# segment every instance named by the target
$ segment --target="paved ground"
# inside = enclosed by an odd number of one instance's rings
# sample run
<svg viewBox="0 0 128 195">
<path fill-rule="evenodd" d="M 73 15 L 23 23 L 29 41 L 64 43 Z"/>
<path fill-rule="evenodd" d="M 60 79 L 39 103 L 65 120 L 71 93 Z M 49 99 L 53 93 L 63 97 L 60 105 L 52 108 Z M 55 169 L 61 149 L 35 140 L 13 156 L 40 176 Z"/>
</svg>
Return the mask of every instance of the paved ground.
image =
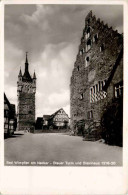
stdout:
<svg viewBox="0 0 128 195">
<path fill-rule="evenodd" d="M 115 146 L 110 146 L 97 141 L 98 142 L 82 141 L 82 137 L 75 136 L 71 136 L 61 133 L 62 134 L 57 133 L 53 133 L 35 134 L 20 132 L 15 132 L 15 135 L 11 138 L 5 139 L 5 164 L 8 165 L 21 165 L 56 165 L 64 165 L 68 166 L 75 165 L 82 165 L 87 166 L 94 165 L 98 166 L 99 165 L 118 165 L 118 166 L 122 165 L 122 148 Z"/>
</svg>

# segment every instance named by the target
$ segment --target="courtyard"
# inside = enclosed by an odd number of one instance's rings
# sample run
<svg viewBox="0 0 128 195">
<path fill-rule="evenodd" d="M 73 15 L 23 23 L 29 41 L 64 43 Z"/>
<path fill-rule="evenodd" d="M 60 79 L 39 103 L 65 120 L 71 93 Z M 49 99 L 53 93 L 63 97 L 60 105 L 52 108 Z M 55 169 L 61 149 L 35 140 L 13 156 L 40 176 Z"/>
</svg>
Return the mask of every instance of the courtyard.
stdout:
<svg viewBox="0 0 128 195">
<path fill-rule="evenodd" d="M 83 141 L 82 137 L 76 136 L 71 136 L 65 133 L 41 133 L 35 134 L 29 133 L 25 133 L 22 131 L 18 131 L 11 137 L 4 140 L 5 144 L 4 143 L 5 150 L 4 148 L 5 154 L 5 164 L 10 166 L 14 165 L 21 166 L 49 166 L 122 166 L 122 148 L 117 146 L 111 146 L 106 144 L 99 141 L 94 142 L 88 141 Z"/>
</svg>

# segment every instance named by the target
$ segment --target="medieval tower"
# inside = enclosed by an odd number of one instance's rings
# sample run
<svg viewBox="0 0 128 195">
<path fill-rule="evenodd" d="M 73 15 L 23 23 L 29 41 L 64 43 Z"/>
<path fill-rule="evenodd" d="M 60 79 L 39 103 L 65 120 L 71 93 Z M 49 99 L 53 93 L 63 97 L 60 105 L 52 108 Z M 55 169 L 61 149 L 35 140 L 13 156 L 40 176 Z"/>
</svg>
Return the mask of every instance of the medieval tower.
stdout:
<svg viewBox="0 0 128 195">
<path fill-rule="evenodd" d="M 26 130 L 32 132 L 34 131 L 35 117 L 35 102 L 36 84 L 36 76 L 34 71 L 33 78 L 30 76 L 29 69 L 29 65 L 27 57 L 27 51 L 26 53 L 25 70 L 23 76 L 21 69 L 20 69 L 18 77 L 17 88 L 18 103 L 17 112 L 17 129 L 20 130 Z"/>
</svg>

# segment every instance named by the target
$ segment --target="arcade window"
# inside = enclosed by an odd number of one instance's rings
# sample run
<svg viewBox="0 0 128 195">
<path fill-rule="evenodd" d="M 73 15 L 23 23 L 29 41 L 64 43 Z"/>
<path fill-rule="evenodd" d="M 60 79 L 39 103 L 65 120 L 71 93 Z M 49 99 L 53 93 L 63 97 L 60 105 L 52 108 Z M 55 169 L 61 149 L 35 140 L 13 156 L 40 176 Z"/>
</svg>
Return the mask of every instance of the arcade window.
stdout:
<svg viewBox="0 0 128 195">
<path fill-rule="evenodd" d="M 103 86 L 105 86 L 106 80 L 102 81 L 100 81 L 96 84 L 90 88 L 90 103 L 96 102 L 102 99 L 106 98 L 107 94 L 104 90 L 103 92 Z"/>
</svg>

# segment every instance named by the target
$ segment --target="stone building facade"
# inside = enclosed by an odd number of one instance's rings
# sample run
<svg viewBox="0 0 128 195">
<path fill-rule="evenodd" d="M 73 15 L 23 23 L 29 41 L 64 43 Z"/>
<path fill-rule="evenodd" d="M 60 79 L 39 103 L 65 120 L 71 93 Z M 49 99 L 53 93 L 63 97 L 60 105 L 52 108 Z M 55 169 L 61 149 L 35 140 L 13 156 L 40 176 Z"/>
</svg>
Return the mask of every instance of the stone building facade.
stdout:
<svg viewBox="0 0 128 195">
<path fill-rule="evenodd" d="M 36 76 L 34 71 L 33 78 L 30 76 L 29 69 L 29 65 L 27 57 L 27 53 L 26 52 L 26 56 L 25 69 L 23 76 L 20 68 L 20 71 L 18 76 L 17 89 L 18 102 L 17 113 L 17 129 L 20 130 L 24 130 L 28 131 L 33 132 L 35 127 L 35 102 L 36 84 Z"/>
<path fill-rule="evenodd" d="M 76 131 L 79 123 L 82 124 L 84 129 L 88 130 L 90 125 L 91 125 L 93 129 L 100 129 L 100 122 L 103 111 L 106 106 L 108 101 L 114 96 L 113 87 L 119 80 L 123 81 L 123 77 L 122 73 L 118 75 L 119 79 L 115 78 L 114 85 L 112 84 L 111 90 L 109 87 L 109 92 L 106 90 L 104 90 L 105 85 L 108 84 L 108 80 L 110 80 L 110 76 L 116 63 L 120 63 L 123 68 L 123 55 L 121 58 L 121 54 L 123 46 L 123 36 L 103 22 L 96 18 L 92 13 L 91 10 L 85 19 L 85 25 L 80 43 L 78 52 L 72 73 L 70 84 L 70 104 L 71 124 L 71 128 Z"/>
</svg>

